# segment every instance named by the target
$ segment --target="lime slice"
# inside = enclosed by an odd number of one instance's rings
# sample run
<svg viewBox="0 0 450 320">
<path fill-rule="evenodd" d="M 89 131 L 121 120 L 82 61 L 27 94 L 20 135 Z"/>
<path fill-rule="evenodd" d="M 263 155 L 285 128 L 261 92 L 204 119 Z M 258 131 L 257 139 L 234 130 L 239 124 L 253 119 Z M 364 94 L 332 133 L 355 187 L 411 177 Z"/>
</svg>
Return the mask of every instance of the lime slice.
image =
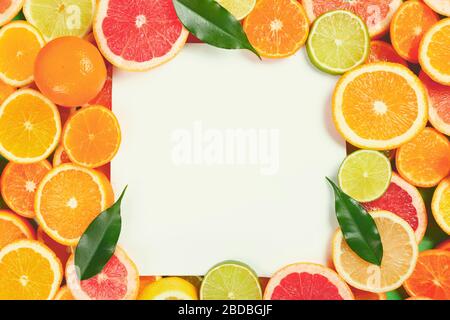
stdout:
<svg viewBox="0 0 450 320">
<path fill-rule="evenodd" d="M 262 292 L 258 278 L 254 271 L 244 264 L 236 261 L 226 261 L 217 265 L 210 270 L 204 278 L 200 290 L 200 300 L 262 300 Z"/>
<path fill-rule="evenodd" d="M 216 0 L 217 4 L 218 3 L 227 10 L 238 20 L 240 20 L 244 18 L 252 11 L 255 6 L 256 2 L 256 0 Z"/>
<path fill-rule="evenodd" d="M 28 22 L 35 26 L 42 34 L 47 41 L 64 36 L 73 36 L 84 37 L 90 30 L 92 25 L 96 4 L 96 0 L 27 0 L 23 8 L 23 12 Z"/>
<path fill-rule="evenodd" d="M 333 74 L 341 74 L 365 62 L 369 55 L 370 39 L 367 27 L 361 18 L 348 11 L 339 10 L 328 12 L 317 18 L 312 27 L 307 43 L 307 50 L 310 60 L 316 67 L 325 72 Z"/>
<path fill-rule="evenodd" d="M 368 202 L 377 199 L 383 195 L 389 186 L 392 174 L 391 164 L 388 158 L 381 152 L 369 150 L 360 150 L 348 155 L 341 165 L 338 175 L 339 184 L 343 192 L 359 202 Z"/>
</svg>

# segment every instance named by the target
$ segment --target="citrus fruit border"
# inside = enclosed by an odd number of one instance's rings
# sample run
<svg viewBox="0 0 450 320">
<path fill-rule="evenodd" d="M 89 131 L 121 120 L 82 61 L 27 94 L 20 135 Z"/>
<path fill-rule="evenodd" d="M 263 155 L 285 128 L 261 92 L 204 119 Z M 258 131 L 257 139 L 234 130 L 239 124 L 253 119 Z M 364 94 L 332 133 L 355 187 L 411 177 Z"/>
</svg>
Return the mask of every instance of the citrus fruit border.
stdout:
<svg viewBox="0 0 450 320">
<path fill-rule="evenodd" d="M 78 279 L 73 251 L 84 231 L 97 215 L 112 205 L 114 198 L 108 175 L 108 165 L 119 149 L 121 138 L 120 126 L 111 109 L 111 65 L 129 71 L 147 71 L 173 59 L 188 39 L 189 22 L 179 18 L 171 0 L 164 0 L 164 6 L 139 8 L 118 6 L 115 0 L 63 0 L 55 12 L 46 15 L 45 0 L 12 0 L 0 18 L 0 154 L 10 161 L 3 170 L 0 190 L 5 203 L 12 211 L 0 210 L 0 299 L 55 299 L 59 300 L 134 299 L 150 300 L 161 299 L 368 299 L 385 300 L 387 292 L 403 285 L 412 300 L 450 299 L 450 245 L 450 144 L 449 140 L 450 112 L 450 21 L 448 8 L 434 0 L 416 1 L 392 0 L 373 2 L 380 14 L 376 19 L 368 14 L 368 8 L 344 1 L 296 0 L 217 0 L 226 10 L 212 0 L 203 0 L 205 6 L 233 23 L 242 33 L 249 42 L 248 46 L 224 44 L 224 48 L 250 48 L 262 58 L 286 58 L 295 54 L 306 44 L 309 60 L 321 71 L 336 75 L 342 74 L 333 93 L 331 113 L 337 130 L 348 143 L 350 150 L 362 149 L 352 153 L 344 160 L 338 173 L 339 186 L 362 205 L 373 217 L 383 244 L 385 257 L 380 266 L 370 264 L 348 247 L 341 231 L 337 231 L 332 242 L 333 268 L 311 263 L 296 263 L 278 270 L 270 280 L 259 278 L 249 266 L 237 261 L 225 261 L 215 266 L 203 277 L 140 277 L 137 268 L 122 248 L 118 246 L 100 274 L 82 282 Z M 27 21 L 10 22 L 22 8 Z M 20 276 L 8 269 L 9 265 L 19 266 L 23 272 Z M 30 259 L 40 260 L 39 268 L 29 268 Z M 37 219 L 37 235 L 28 219 Z M 57 23 L 49 31 L 47 18 Z M 136 18 L 123 25 L 123 16 Z M 61 287 L 64 268 L 67 285 Z M 217 39 L 209 44 L 222 46 Z M 447 239 L 436 247 L 436 241 Z M 52 164 L 47 160 L 53 152 Z"/>
</svg>

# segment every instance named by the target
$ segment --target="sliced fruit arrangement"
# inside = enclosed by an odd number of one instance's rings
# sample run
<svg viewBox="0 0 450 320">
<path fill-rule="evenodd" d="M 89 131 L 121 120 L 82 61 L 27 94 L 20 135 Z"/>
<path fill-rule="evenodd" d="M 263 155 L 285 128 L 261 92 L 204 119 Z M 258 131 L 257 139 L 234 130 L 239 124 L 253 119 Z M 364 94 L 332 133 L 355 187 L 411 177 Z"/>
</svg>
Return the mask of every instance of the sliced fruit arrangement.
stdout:
<svg viewBox="0 0 450 320">
<path fill-rule="evenodd" d="M 435 81 L 444 85 L 450 86 L 450 50 L 448 50 L 450 43 L 450 18 L 442 20 L 431 28 L 428 31 L 424 36 L 420 45 L 419 56 L 420 64 L 424 71 Z"/>
<path fill-rule="evenodd" d="M 35 61 L 39 51 L 44 45 L 44 40 L 40 34 L 33 26 L 26 22 L 20 21 L 15 21 L 5 26 L 0 29 L 0 80 L 12 86 L 18 87 L 27 85 L 33 82 L 34 77 L 33 70 Z"/>
<path fill-rule="evenodd" d="M 5 1 L 0 2 L 0 27 L 8 23 L 19 13 L 23 6 L 25 0 L 9 0 Z"/>
<path fill-rule="evenodd" d="M 370 38 L 365 23 L 356 15 L 348 11 L 338 10 L 326 13 L 316 19 L 311 29 L 310 35 L 307 42 L 307 50 L 310 60 L 315 66 L 321 70 L 331 74 L 341 74 L 352 69 L 366 61 L 370 51 Z"/>
<path fill-rule="evenodd" d="M 255 0 L 216 0 L 219 4 L 233 14 L 233 15 L 237 20 L 241 20 L 247 16 L 254 8 L 257 1 Z"/>
<path fill-rule="evenodd" d="M 370 36 L 374 38 L 383 35 L 389 28 L 392 17 L 401 4 L 403 0 L 384 0 L 362 1 L 334 0 L 301 0 L 306 10 L 309 19 L 312 23 L 318 17 L 327 12 L 339 9 L 346 10 L 354 13 L 361 17 L 367 25 L 369 30 Z"/>
<path fill-rule="evenodd" d="M 189 282 L 188 281 L 178 277 L 166 277 L 153 282 L 144 287 L 138 298 L 140 300 L 198 300 L 197 290 L 194 285 Z"/>
<path fill-rule="evenodd" d="M 402 65 L 382 62 L 363 65 L 342 76 L 336 86 L 333 97 L 333 119 L 337 129 L 345 139 L 353 145 L 363 148 L 382 150 L 388 150 L 393 149 L 412 139 L 422 131 L 427 121 L 428 105 L 424 86 L 416 76 L 408 69 Z"/>
<path fill-rule="evenodd" d="M 428 250 L 420 253 L 415 270 L 409 278 L 405 281 L 404 286 L 405 289 L 410 296 L 421 296 L 436 300 L 446 300 L 450 299 L 450 252 L 443 250 Z"/>
<path fill-rule="evenodd" d="M 61 263 L 53 252 L 47 247 L 38 241 L 30 240 L 19 240 L 4 247 L 0 252 L 0 300 L 28 300 L 53 299 L 59 288 L 63 275 Z"/>
<path fill-rule="evenodd" d="M 407 62 L 402 58 L 401 58 L 390 44 L 384 41 L 378 40 L 373 40 L 370 44 L 370 53 L 366 63 L 377 62 L 389 62 L 398 63 L 408 67 Z"/>
<path fill-rule="evenodd" d="M 414 63 L 418 63 L 419 48 L 420 42 L 425 32 L 433 26 L 439 19 L 438 15 L 422 2 L 420 1 L 405 1 L 393 17 L 390 29 L 391 42 L 397 53 L 406 60 Z"/>
<path fill-rule="evenodd" d="M 352 286 L 361 290 L 378 293 L 387 292 L 399 288 L 403 283 L 413 272 L 416 264 L 418 253 L 418 246 L 416 242 L 416 238 L 413 230 L 407 222 L 391 212 L 379 210 L 371 213 L 379 232 L 383 246 L 383 257 L 381 266 L 374 265 L 362 259 L 353 251 L 349 247 L 344 239 L 341 231 L 337 232 L 333 240 L 333 263 L 339 275 L 343 277 L 346 282 Z"/>
<path fill-rule="evenodd" d="M 131 300 L 136 299 L 139 289 L 139 273 L 134 263 L 120 247 L 117 247 L 114 254 L 99 274 L 89 279 L 81 281 L 78 278 L 74 262 L 73 254 L 67 263 L 66 270 L 66 281 L 71 293 L 75 299 L 80 300 Z"/>
<path fill-rule="evenodd" d="M 433 215 L 436 221 L 443 231 L 450 235 L 450 176 L 441 182 L 436 189 L 434 193 L 431 206 Z"/>
<path fill-rule="evenodd" d="M 26 0 L 23 8 L 23 12 L 28 22 L 35 26 L 42 34 L 47 42 L 61 36 L 75 36 L 82 37 L 88 33 L 91 28 L 95 10 L 96 0 Z"/>
<path fill-rule="evenodd" d="M 354 300 L 354 296 L 350 288 L 335 271 L 318 264 L 304 263 L 297 263 L 285 267 L 275 273 L 272 277 L 267 285 L 264 295 L 264 300 Z"/>
<path fill-rule="evenodd" d="M 305 11 L 298 1 L 294 0 L 259 0 L 254 8 L 244 21 L 244 30 L 250 42 L 260 55 L 267 58 L 281 58 L 290 56 L 297 52 L 305 43 L 308 37 L 309 27 Z"/>
<path fill-rule="evenodd" d="M 363 203 L 363 205 L 368 211 L 383 210 L 389 211 L 397 215 L 409 223 L 409 224 L 415 232 L 417 243 L 420 243 L 427 229 L 427 213 L 424 201 L 419 191 L 412 185 L 407 182 L 394 172 L 393 173 L 389 186 L 382 196 L 374 201 Z"/>
<path fill-rule="evenodd" d="M 152 0 L 144 1 L 134 0 L 128 1 L 126 7 L 120 1 L 106 0 L 98 0 L 97 9 L 93 26 L 94 33 L 99 49 L 107 60 L 117 67 L 133 71 L 143 71 L 153 68 L 170 60 L 181 50 L 187 40 L 188 32 L 181 23 L 178 18 L 171 0 Z"/>
<path fill-rule="evenodd" d="M 399 173 L 405 180 L 414 185 L 420 187 L 431 187 L 435 186 L 443 179 L 447 176 L 450 170 L 450 143 L 447 137 L 432 128 L 427 127 L 423 130 L 412 140 L 404 144 L 397 150 L 396 157 L 396 165 Z"/>
<path fill-rule="evenodd" d="M 7 245 L 15 241 L 22 239 L 34 239 L 35 237 L 34 230 L 30 223 L 25 219 L 21 217 L 10 211 L 4 210 L 0 210 L 0 250 Z"/>
<path fill-rule="evenodd" d="M 204 277 L 200 290 L 200 300 L 260 300 L 262 297 L 262 292 L 258 277 L 254 271 L 248 266 L 242 263 L 235 261 L 226 261 L 214 266 Z"/>
</svg>

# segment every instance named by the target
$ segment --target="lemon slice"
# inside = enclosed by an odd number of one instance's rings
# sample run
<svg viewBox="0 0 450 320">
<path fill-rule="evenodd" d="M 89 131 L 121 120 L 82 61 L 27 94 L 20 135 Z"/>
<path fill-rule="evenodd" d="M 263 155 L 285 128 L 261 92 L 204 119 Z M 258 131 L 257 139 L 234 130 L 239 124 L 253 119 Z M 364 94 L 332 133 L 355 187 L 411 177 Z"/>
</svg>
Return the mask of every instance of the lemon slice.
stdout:
<svg viewBox="0 0 450 320">
<path fill-rule="evenodd" d="M 253 9 L 255 7 L 256 1 L 257 0 L 216 0 L 219 4 L 231 13 L 237 20 L 241 20 L 247 16 Z"/>
<path fill-rule="evenodd" d="M 179 277 L 166 277 L 151 283 L 145 287 L 138 298 L 138 300 L 198 300 L 197 290 L 194 285 L 187 281 Z"/>
</svg>

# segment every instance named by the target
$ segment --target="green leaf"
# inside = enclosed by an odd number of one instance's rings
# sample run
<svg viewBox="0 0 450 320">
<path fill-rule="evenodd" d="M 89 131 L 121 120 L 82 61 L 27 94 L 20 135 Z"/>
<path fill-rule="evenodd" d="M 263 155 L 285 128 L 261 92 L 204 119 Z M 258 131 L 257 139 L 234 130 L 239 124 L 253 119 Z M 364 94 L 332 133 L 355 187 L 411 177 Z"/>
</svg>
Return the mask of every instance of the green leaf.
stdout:
<svg viewBox="0 0 450 320">
<path fill-rule="evenodd" d="M 380 236 L 375 222 L 371 216 L 365 209 L 363 206 L 343 192 L 341 190 L 338 186 L 328 178 L 326 178 L 332 187 L 335 195 L 335 212 L 344 237 L 349 246 L 359 257 L 368 262 L 380 266 L 382 261 L 383 253 L 383 249 Z"/>
<path fill-rule="evenodd" d="M 96 275 L 101 272 L 114 253 L 119 237 L 121 229 L 121 219 L 120 208 L 123 197 L 127 188 L 125 187 L 121 195 L 114 205 L 101 213 L 97 218 L 92 221 L 80 239 L 75 252 L 75 265 L 78 277 L 82 280 L 88 279 Z"/>
<path fill-rule="evenodd" d="M 173 0 L 174 7 L 180 20 L 187 29 L 199 39 L 204 42 L 213 46 L 226 49 L 247 49 L 254 53 L 259 57 L 258 53 L 250 43 L 243 29 L 241 24 L 234 16 L 221 6 L 214 0 Z"/>
</svg>

